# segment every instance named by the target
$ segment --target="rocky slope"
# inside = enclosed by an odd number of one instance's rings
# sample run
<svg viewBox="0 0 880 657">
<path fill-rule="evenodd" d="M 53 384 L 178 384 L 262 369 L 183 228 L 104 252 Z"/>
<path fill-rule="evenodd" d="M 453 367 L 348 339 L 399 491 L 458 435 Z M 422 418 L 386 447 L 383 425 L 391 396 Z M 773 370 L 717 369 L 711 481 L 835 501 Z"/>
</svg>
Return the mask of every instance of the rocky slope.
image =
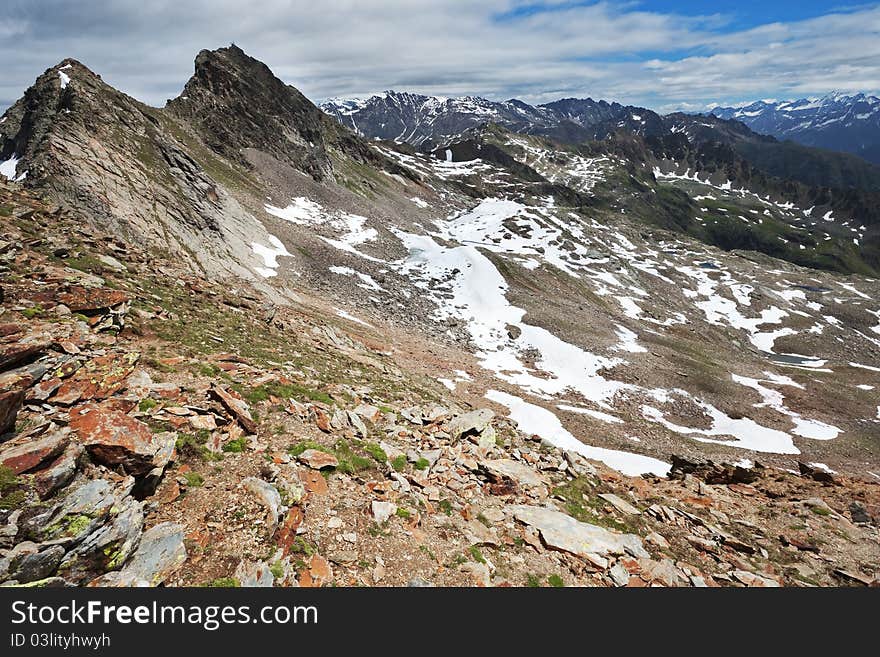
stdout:
<svg viewBox="0 0 880 657">
<path fill-rule="evenodd" d="M 713 116 L 741 121 L 757 132 L 806 145 L 852 153 L 876 164 L 880 164 L 880 98 L 863 94 L 850 95 L 834 93 L 822 97 L 778 102 L 759 101 L 740 107 L 717 107 L 712 110 Z"/>
<path fill-rule="evenodd" d="M 367 142 L 320 115 L 235 48 L 202 53 L 186 93 L 201 109 L 188 117 L 179 98 L 163 110 L 142 107 L 73 65 L 51 68 L 3 120 L 5 181 L 0 188 L 2 289 L 0 427 L 0 580 L 23 585 L 84 584 L 347 585 L 351 584 L 550 585 L 870 585 L 878 576 L 880 321 L 876 278 L 830 272 L 838 261 L 853 271 L 872 228 L 840 216 L 829 204 L 801 205 L 772 188 L 757 192 L 730 182 L 740 165 L 691 150 L 686 137 L 649 146 L 650 136 L 617 134 L 604 141 L 572 146 L 499 128 L 478 128 L 432 155 L 393 143 Z M 145 199 L 178 189 L 175 217 L 194 242 L 178 249 L 156 236 L 156 208 L 101 202 L 145 189 L 132 174 L 180 176 L 165 159 L 138 159 L 141 118 L 153 116 L 150 144 L 170 144 L 213 189 L 215 228 L 198 225 L 197 182 L 178 176 Z M 59 157 L 55 144 L 70 133 L 102 145 L 124 176 L 79 175 L 106 165 L 96 146 Z M 252 107 L 272 107 L 277 140 L 259 130 L 258 116 L 237 111 L 252 96 Z M 76 96 L 70 114 L 52 111 L 60 92 Z M 242 130 L 223 138 L 221 130 L 238 120 Z"/>
<path fill-rule="evenodd" d="M 298 307 L 256 311 L 256 292 L 241 288 L 236 296 L 170 261 L 158 263 L 112 237 L 81 231 L 77 218 L 44 205 L 35 197 L 0 188 L 4 228 L 3 375 L 3 412 L 16 434 L 0 445 L 0 579 L 8 586 L 110 585 L 317 586 L 329 585 L 700 586 L 859 585 L 875 583 L 880 487 L 802 464 L 800 474 L 765 467 L 718 466 L 702 460 L 674 459 L 670 478 L 630 478 L 522 432 L 487 408 L 471 409 L 425 377 L 406 373 L 362 325 L 321 317 L 319 299 Z M 64 239 L 40 236 L 49 224 L 66 228 Z"/>
</svg>

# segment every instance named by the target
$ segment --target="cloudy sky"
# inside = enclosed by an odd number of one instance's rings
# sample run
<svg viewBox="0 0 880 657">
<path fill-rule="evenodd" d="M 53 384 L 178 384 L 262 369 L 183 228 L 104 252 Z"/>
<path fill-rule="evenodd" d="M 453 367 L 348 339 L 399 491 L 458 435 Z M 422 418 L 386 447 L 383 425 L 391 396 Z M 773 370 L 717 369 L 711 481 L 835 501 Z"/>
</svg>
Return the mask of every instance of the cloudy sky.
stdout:
<svg viewBox="0 0 880 657">
<path fill-rule="evenodd" d="M 534 103 L 569 96 L 603 98 L 662 110 L 705 108 L 709 103 L 732 103 L 761 98 L 791 98 L 833 91 L 880 91 L 880 3 L 845 5 L 832 2 L 751 0 L 709 3 L 695 0 L 620 1 L 528 0 L 265 0 L 255 4 L 238 0 L 5 0 L 0 17 L 0 112 L 13 102 L 39 74 L 68 55 L 80 60 L 114 85 L 148 104 L 159 105 L 178 94 L 192 71 L 192 61 L 198 50 L 236 43 L 316 101 L 335 96 L 362 96 L 388 88 L 445 95 L 474 94 L 496 99 L 515 97 Z"/>
</svg>

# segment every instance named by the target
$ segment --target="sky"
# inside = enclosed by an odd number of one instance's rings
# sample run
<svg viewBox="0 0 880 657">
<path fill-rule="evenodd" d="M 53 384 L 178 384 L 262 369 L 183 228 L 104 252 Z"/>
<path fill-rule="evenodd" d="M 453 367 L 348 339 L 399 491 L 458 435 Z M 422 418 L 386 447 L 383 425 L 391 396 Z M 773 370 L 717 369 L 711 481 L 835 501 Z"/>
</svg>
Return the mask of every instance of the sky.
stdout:
<svg viewBox="0 0 880 657">
<path fill-rule="evenodd" d="M 316 102 L 331 97 L 361 97 L 389 89 L 440 95 L 480 95 L 497 101 L 515 97 L 534 104 L 564 97 L 592 97 L 649 107 L 658 111 L 696 110 L 766 98 L 785 99 L 821 95 L 831 91 L 880 93 L 880 2 L 856 4 L 833 2 L 758 0 L 699 2 L 695 0 L 263 0 L 257 4 L 236 0 L 5 0 L 0 17 L 0 112 L 16 100 L 39 74 L 68 56 L 78 59 L 116 87 L 149 104 L 159 106 L 178 94 L 191 74 L 196 52 L 235 43 Z"/>
</svg>

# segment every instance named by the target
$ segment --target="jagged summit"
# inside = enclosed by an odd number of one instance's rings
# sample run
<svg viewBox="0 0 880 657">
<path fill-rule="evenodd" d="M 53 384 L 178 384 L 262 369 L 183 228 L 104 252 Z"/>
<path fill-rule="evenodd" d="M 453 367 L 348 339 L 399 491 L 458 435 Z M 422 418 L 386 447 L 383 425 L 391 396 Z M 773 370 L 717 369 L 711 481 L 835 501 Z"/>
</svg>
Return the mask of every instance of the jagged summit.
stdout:
<svg viewBox="0 0 880 657">
<path fill-rule="evenodd" d="M 296 89 L 277 78 L 265 64 L 249 56 L 238 45 L 225 48 L 201 51 L 195 59 L 195 70 L 180 96 L 168 102 L 166 108 L 172 114 L 187 121 L 213 151 L 244 163 L 243 149 L 254 148 L 271 154 L 276 158 L 308 173 L 318 180 L 332 176 L 332 166 L 327 150 L 325 127 L 322 113 Z"/>
</svg>

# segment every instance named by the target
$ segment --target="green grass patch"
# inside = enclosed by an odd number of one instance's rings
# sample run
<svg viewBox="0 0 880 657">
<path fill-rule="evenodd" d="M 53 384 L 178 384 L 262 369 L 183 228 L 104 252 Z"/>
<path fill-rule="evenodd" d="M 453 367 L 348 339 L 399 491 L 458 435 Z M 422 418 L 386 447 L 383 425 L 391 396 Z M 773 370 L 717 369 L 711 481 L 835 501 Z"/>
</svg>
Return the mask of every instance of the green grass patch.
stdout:
<svg viewBox="0 0 880 657">
<path fill-rule="evenodd" d="M 193 471 L 188 471 L 183 475 L 186 480 L 188 487 L 201 487 L 204 483 L 204 478 L 200 474 Z"/>
<path fill-rule="evenodd" d="M 228 453 L 242 453 L 246 451 L 247 439 L 243 436 L 239 438 L 231 441 L 230 441 L 223 445 L 222 450 Z"/>
<path fill-rule="evenodd" d="M 241 586 L 239 580 L 233 577 L 223 577 L 212 580 L 204 585 L 205 587 L 224 588 L 237 588 Z"/>
<path fill-rule="evenodd" d="M 150 411 L 158 405 L 157 401 L 151 398 L 145 398 L 139 401 L 138 407 L 139 411 L 144 413 Z"/>
<path fill-rule="evenodd" d="M 273 382 L 251 388 L 245 388 L 238 386 L 233 386 L 250 404 L 257 404 L 267 400 L 272 396 L 283 399 L 301 399 L 305 398 L 327 404 L 333 404 L 333 399 L 326 393 L 297 384 L 284 384 Z"/>
<path fill-rule="evenodd" d="M 474 545 L 469 547 L 469 552 L 474 561 L 483 564 L 487 563 L 485 558 L 482 554 L 478 546 Z"/>
</svg>

